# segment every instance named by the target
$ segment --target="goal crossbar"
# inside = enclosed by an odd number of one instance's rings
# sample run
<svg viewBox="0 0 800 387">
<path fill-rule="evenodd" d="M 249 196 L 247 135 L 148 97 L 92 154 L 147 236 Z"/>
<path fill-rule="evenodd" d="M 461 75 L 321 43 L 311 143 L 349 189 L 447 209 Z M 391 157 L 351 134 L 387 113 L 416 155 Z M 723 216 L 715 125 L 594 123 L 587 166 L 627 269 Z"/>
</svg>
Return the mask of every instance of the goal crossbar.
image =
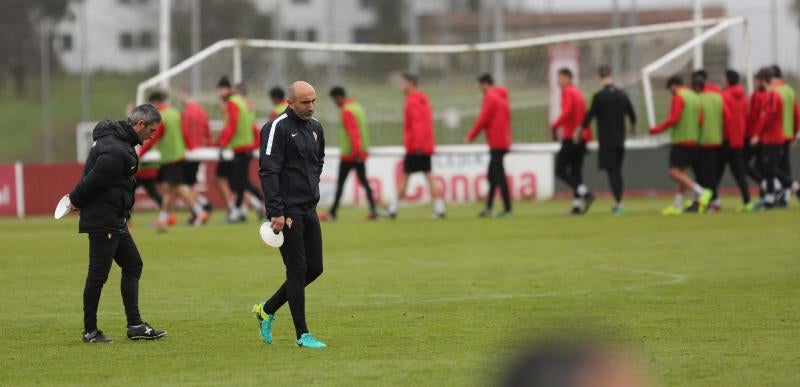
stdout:
<svg viewBox="0 0 800 387">
<path fill-rule="evenodd" d="M 548 45 L 559 43 L 614 38 L 635 35 L 651 34 L 690 29 L 697 27 L 707 27 L 716 28 L 723 24 L 727 26 L 740 23 L 742 18 L 709 18 L 696 21 L 683 21 L 587 31 L 574 32 L 498 42 L 467 44 L 426 45 L 374 44 L 305 42 L 256 39 L 225 39 L 215 43 L 168 69 L 138 84 L 136 98 L 137 104 L 144 103 L 145 93 L 148 88 L 156 86 L 185 71 L 212 55 L 222 50 L 233 49 L 233 75 L 241 74 L 241 70 L 235 67 L 241 64 L 241 48 L 246 47 L 291 50 L 307 50 L 368 53 L 436 53 L 453 54 L 474 52 L 478 53 Z"/>
</svg>

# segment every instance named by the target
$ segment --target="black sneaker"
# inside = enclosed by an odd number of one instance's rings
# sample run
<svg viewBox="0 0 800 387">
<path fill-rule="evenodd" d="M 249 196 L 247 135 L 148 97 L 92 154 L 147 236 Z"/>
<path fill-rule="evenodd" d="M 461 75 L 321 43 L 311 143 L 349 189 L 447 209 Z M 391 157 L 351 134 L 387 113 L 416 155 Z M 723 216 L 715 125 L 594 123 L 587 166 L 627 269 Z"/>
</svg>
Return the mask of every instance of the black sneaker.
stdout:
<svg viewBox="0 0 800 387">
<path fill-rule="evenodd" d="M 589 210 L 591 206 L 595 199 L 595 197 L 592 192 L 588 192 L 583 198 L 584 202 L 583 213 L 586 214 Z"/>
<path fill-rule="evenodd" d="M 133 326 L 128 326 L 127 335 L 130 340 L 151 340 L 158 339 L 165 336 L 168 332 L 160 330 L 154 328 L 145 322 L 139 325 Z"/>
<path fill-rule="evenodd" d="M 84 332 L 82 336 L 83 342 L 88 343 L 113 343 L 113 340 L 105 336 L 101 330 L 96 330 L 92 332 Z"/>
<path fill-rule="evenodd" d="M 581 208 L 579 207 L 571 207 L 573 208 L 569 212 L 564 215 L 569 216 L 583 215 L 583 212 Z"/>
</svg>

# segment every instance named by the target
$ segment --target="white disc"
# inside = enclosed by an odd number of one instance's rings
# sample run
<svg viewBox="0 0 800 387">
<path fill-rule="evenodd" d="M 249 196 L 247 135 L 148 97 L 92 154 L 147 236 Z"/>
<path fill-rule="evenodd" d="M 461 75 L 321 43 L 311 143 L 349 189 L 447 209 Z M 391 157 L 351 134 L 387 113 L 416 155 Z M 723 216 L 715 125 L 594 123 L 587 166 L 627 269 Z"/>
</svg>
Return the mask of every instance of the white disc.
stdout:
<svg viewBox="0 0 800 387">
<path fill-rule="evenodd" d="M 278 248 L 282 246 L 284 242 L 284 236 L 282 232 L 275 234 L 269 222 L 266 222 L 261 225 L 260 230 L 260 235 L 263 241 L 268 245 L 275 248 Z"/>
<path fill-rule="evenodd" d="M 69 210 L 69 206 L 71 203 L 67 194 L 61 198 L 56 207 L 54 213 L 54 219 L 60 219 L 70 212 Z"/>
</svg>

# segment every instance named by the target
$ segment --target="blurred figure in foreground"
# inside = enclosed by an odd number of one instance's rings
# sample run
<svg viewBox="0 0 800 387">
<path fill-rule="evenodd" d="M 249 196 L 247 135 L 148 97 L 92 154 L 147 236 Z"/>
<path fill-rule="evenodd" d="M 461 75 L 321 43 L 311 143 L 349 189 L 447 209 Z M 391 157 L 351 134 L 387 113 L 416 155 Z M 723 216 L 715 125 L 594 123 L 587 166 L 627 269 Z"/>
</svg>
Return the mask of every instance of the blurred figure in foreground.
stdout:
<svg viewBox="0 0 800 387">
<path fill-rule="evenodd" d="M 504 379 L 500 385 L 506 387 L 639 387 L 651 385 L 642 371 L 628 354 L 616 348 L 583 342 L 557 341 L 531 348 L 520 353 L 503 373 Z"/>
</svg>

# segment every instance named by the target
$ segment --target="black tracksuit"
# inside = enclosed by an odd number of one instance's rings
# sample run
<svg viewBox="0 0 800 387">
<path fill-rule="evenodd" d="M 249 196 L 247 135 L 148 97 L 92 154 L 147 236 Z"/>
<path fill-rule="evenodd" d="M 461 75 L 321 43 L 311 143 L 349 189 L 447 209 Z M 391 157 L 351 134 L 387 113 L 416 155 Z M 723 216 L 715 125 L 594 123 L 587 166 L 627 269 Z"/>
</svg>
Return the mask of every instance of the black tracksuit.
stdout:
<svg viewBox="0 0 800 387">
<path fill-rule="evenodd" d="M 83 176 L 70 194 L 70 202 L 80 210 L 79 232 L 89 234 L 89 267 L 83 295 L 85 331 L 90 332 L 97 329 L 97 310 L 102 289 L 107 279 L 112 262 L 116 261 L 122 270 L 121 289 L 128 325 L 142 324 L 138 308 L 138 286 L 143 264 L 136 245 L 128 231 L 127 224 L 134 202 L 134 193 L 136 182 L 134 176 L 138 168 L 138 158 L 134 146 L 142 144 L 130 124 L 124 121 L 106 121 L 99 122 L 93 132 L 94 143 L 86 161 Z"/>
<path fill-rule="evenodd" d="M 591 102 L 591 107 L 585 117 L 582 127 L 587 127 L 593 119 L 597 118 L 597 129 L 599 146 L 598 159 L 600 168 L 606 171 L 615 200 L 621 203 L 623 190 L 622 163 L 624 158 L 625 126 L 625 116 L 627 115 L 632 126 L 636 124 L 636 116 L 630 101 L 625 93 L 612 84 L 608 84 L 595 94 Z"/>
<path fill-rule="evenodd" d="M 264 310 L 271 315 L 288 301 L 298 338 L 308 331 L 305 319 L 305 287 L 321 275 L 323 268 L 321 231 L 316 211 L 320 196 L 319 185 L 324 159 L 324 137 L 322 125 L 315 119 L 302 120 L 290 107 L 284 113 L 261 128 L 260 161 L 260 176 L 268 217 L 286 216 L 286 225 L 284 229 L 284 243 L 280 250 L 286 269 L 287 279 L 266 303 Z"/>
</svg>

